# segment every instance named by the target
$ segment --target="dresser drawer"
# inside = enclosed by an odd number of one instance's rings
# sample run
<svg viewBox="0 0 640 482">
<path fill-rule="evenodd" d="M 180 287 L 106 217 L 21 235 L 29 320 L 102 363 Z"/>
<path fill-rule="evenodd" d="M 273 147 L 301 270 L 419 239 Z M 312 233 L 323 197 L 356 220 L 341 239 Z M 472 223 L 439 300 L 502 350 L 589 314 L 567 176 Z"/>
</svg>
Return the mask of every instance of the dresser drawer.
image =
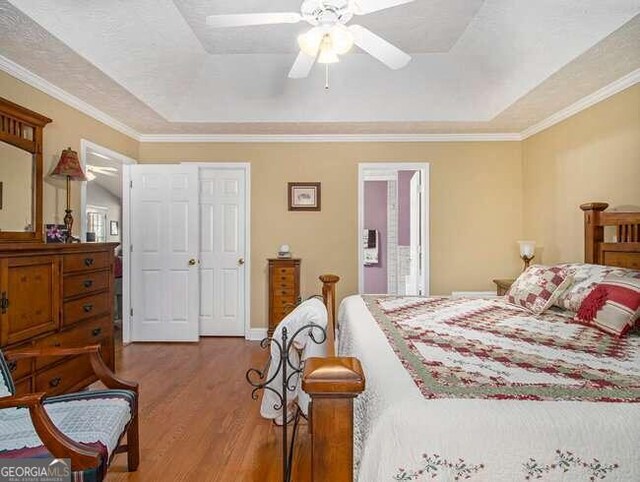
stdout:
<svg viewBox="0 0 640 482">
<path fill-rule="evenodd" d="M 17 380 L 26 376 L 30 375 L 32 368 L 32 363 L 33 359 L 29 358 L 24 359 L 7 361 L 7 364 L 10 371 L 11 376 L 13 380 Z M 7 350 L 8 352 L 28 349 L 31 348 L 31 344 L 27 344 L 25 345 L 17 346 Z"/>
<path fill-rule="evenodd" d="M 63 326 L 68 326 L 83 320 L 110 312 L 112 301 L 106 293 L 99 294 L 88 296 L 72 301 L 66 301 L 64 304 Z"/>
<path fill-rule="evenodd" d="M 273 273 L 271 282 L 273 286 L 280 286 L 284 285 L 288 287 L 293 287 L 295 283 L 295 276 L 294 272 L 290 272 L 286 273 Z"/>
<path fill-rule="evenodd" d="M 36 341 L 35 348 L 48 348 L 52 347 L 73 348 L 82 347 L 90 345 L 101 344 L 106 345 L 112 335 L 112 323 L 107 317 L 84 322 L 66 331 Z M 60 357 L 42 357 L 36 359 L 36 371 L 60 360 Z"/>
<path fill-rule="evenodd" d="M 109 269 L 97 272 L 93 272 L 82 274 L 78 274 L 64 277 L 63 286 L 64 297 L 67 298 L 82 294 L 90 293 L 103 290 L 108 288 L 111 272 Z"/>
<path fill-rule="evenodd" d="M 293 285 L 291 286 L 278 286 L 274 288 L 273 293 L 275 298 L 282 297 L 291 297 L 295 298 L 296 291 Z"/>
<path fill-rule="evenodd" d="M 297 300 L 295 296 L 281 296 L 277 297 L 274 297 L 271 302 L 271 305 L 273 309 L 289 308 L 292 305 L 296 306 Z"/>
<path fill-rule="evenodd" d="M 22 395 L 27 394 L 32 392 L 32 379 L 30 378 L 25 378 L 14 383 L 15 387 L 15 394 L 18 395 Z"/>
<path fill-rule="evenodd" d="M 95 379 L 91 365 L 88 356 L 84 355 L 71 358 L 36 375 L 35 380 L 35 392 L 45 391 L 49 395 L 56 395 L 74 390 L 91 383 L 91 379 Z"/>
<path fill-rule="evenodd" d="M 68 274 L 72 272 L 77 272 L 100 269 L 109 267 L 110 255 L 106 252 L 90 252 L 92 253 L 72 254 L 65 255 L 63 259 L 63 270 L 64 274 Z"/>
</svg>

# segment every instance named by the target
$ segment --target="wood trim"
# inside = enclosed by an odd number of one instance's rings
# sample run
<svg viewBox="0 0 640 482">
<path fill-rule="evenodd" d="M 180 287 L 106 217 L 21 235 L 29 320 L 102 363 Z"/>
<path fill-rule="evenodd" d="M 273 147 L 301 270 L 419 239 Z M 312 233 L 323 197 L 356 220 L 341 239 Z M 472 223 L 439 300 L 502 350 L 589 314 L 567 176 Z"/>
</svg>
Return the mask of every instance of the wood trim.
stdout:
<svg viewBox="0 0 640 482">
<path fill-rule="evenodd" d="M 53 120 L 0 97 L 0 140 L 32 154 L 33 158 L 33 178 L 34 184 L 33 191 L 33 216 L 34 232 L 14 232 L 4 231 L 0 232 L 0 243 L 7 242 L 42 242 L 44 234 L 43 227 L 43 178 L 44 174 L 43 163 L 43 128 Z M 32 131 L 31 137 L 24 134 L 28 131 Z"/>
</svg>

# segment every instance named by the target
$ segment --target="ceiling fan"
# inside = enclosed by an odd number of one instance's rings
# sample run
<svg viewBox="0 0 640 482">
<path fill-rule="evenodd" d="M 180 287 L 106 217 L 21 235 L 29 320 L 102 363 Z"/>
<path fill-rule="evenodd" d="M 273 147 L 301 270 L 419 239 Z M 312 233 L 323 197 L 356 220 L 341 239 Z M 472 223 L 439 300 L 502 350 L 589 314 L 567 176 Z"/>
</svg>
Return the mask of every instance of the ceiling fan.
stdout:
<svg viewBox="0 0 640 482">
<path fill-rule="evenodd" d="M 310 30 L 298 37 L 300 51 L 289 74 L 290 78 L 298 79 L 307 77 L 316 61 L 321 64 L 329 64 L 339 62 L 339 56 L 347 53 L 354 44 L 390 68 L 399 69 L 407 65 L 411 59 L 409 55 L 364 27 L 357 25 L 345 26 L 355 15 L 364 15 L 411 2 L 414 0 L 305 0 L 301 7 L 301 12 L 217 15 L 208 16 L 206 20 L 208 25 L 218 28 L 280 24 L 293 24 L 304 21 L 313 26 Z"/>
<path fill-rule="evenodd" d="M 116 177 L 117 175 L 118 169 L 113 167 L 93 166 L 95 165 L 86 164 L 87 176 L 87 180 L 92 181 L 97 178 L 97 175 L 101 175 L 109 177 Z"/>
</svg>

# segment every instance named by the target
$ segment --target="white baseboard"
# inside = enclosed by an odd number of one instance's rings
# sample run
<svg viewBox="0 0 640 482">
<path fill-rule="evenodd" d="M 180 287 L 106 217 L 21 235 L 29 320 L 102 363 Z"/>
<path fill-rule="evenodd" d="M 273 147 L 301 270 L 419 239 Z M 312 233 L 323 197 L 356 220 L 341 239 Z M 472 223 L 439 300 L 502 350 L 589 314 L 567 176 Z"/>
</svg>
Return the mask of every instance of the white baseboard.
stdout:
<svg viewBox="0 0 640 482">
<path fill-rule="evenodd" d="M 494 291 L 454 291 L 451 295 L 452 298 L 479 298 L 496 297 L 496 292 Z"/>
<path fill-rule="evenodd" d="M 245 339 L 251 341 L 260 341 L 263 339 L 267 337 L 267 328 L 251 328 L 245 335 Z"/>
</svg>

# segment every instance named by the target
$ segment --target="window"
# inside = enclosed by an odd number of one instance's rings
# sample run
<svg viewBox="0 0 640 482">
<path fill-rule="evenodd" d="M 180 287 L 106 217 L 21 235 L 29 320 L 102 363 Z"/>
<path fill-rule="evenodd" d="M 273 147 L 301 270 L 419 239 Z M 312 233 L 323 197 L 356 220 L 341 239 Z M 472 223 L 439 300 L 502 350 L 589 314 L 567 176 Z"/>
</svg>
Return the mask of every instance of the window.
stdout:
<svg viewBox="0 0 640 482">
<path fill-rule="evenodd" d="M 107 238 L 106 225 L 107 214 L 106 213 L 106 209 L 91 207 L 87 207 L 87 229 L 88 237 L 92 235 L 88 233 L 94 233 L 96 242 L 106 242 Z"/>
</svg>

